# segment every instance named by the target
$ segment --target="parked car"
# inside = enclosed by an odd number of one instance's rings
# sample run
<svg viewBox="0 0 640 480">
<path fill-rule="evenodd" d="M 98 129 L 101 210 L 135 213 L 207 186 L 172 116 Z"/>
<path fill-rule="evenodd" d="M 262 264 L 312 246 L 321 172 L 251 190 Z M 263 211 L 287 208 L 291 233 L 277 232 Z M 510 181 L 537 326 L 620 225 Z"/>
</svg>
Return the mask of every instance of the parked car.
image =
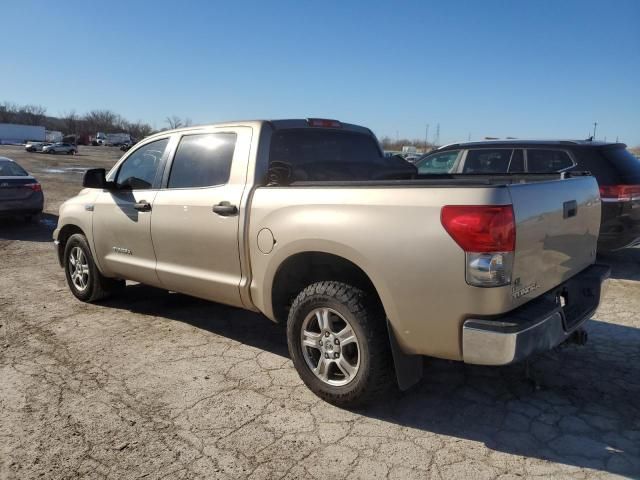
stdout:
<svg viewBox="0 0 640 480">
<path fill-rule="evenodd" d="M 640 161 L 628 151 L 625 144 L 588 141 L 526 141 L 512 140 L 463 143 L 448 145 L 422 157 L 416 164 L 420 174 L 458 173 L 468 174 L 517 173 L 523 172 L 536 173 L 590 171 L 597 179 L 602 200 L 602 215 L 598 250 L 604 252 L 640 244 Z"/>
<path fill-rule="evenodd" d="M 47 153 L 54 154 L 58 153 L 75 154 L 77 153 L 77 146 L 73 144 L 67 143 L 58 142 L 44 147 L 42 148 L 43 153 Z"/>
<path fill-rule="evenodd" d="M 0 157 L 0 216 L 20 216 L 29 221 L 42 212 L 44 202 L 44 198 L 41 186 L 35 178 L 27 173 L 23 168 L 14 161 L 6 157 Z"/>
<path fill-rule="evenodd" d="M 45 146 L 51 145 L 51 143 L 45 142 L 29 142 L 25 144 L 25 150 L 29 152 L 41 152 Z"/>
<path fill-rule="evenodd" d="M 54 239 L 70 291 L 81 301 L 95 301 L 124 288 L 126 279 L 262 313 L 273 321 L 286 323 L 289 351 L 294 365 L 305 384 L 321 398 L 339 405 L 353 405 L 381 397 L 394 377 L 403 390 L 421 378 L 424 355 L 485 365 L 507 365 L 572 339 L 583 341 L 581 327 L 599 305 L 601 283 L 608 275 L 608 267 L 595 264 L 601 204 L 596 180 L 588 175 L 479 175 L 472 179 L 453 176 L 425 180 L 415 179 L 417 167 L 395 157 L 385 158 L 371 130 L 331 119 L 236 122 L 161 132 L 138 143 L 106 174 L 104 169 L 91 169 L 85 173 L 82 193 L 62 204 Z"/>
</svg>

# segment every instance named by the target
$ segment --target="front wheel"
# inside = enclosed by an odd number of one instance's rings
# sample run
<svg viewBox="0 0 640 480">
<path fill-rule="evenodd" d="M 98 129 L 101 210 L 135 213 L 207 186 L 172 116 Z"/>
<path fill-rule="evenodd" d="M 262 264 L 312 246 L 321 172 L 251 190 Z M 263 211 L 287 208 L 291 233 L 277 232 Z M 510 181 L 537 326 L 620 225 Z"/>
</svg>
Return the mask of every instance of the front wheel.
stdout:
<svg viewBox="0 0 640 480">
<path fill-rule="evenodd" d="M 362 405 L 379 396 L 394 383 L 393 363 L 383 310 L 373 298 L 358 288 L 339 282 L 326 281 L 313 284 L 304 289 L 295 299 L 290 310 L 287 325 L 287 335 L 289 351 L 295 367 L 304 383 L 319 397 L 338 406 L 351 407 Z"/>
<path fill-rule="evenodd" d="M 86 239 L 83 234 L 74 234 L 68 240 L 65 247 L 64 256 L 64 266 L 67 283 L 74 296 L 80 300 L 86 302 L 92 302 L 105 298 L 116 291 L 124 288 L 125 284 L 123 280 L 112 279 L 104 276 L 99 272 Z"/>
</svg>

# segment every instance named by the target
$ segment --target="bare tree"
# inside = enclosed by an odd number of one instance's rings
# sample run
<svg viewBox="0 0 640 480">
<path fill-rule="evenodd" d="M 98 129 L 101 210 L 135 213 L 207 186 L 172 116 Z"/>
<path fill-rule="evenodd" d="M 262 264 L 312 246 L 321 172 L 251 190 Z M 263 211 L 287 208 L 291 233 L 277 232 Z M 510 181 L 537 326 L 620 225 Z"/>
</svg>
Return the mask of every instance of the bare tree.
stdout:
<svg viewBox="0 0 640 480">
<path fill-rule="evenodd" d="M 116 122 L 119 118 L 119 115 L 109 110 L 93 110 L 84 115 L 84 120 L 90 132 L 107 132 L 116 128 Z"/>
<path fill-rule="evenodd" d="M 172 115 L 171 117 L 166 117 L 165 122 L 169 125 L 169 129 L 174 129 L 181 128 L 184 124 L 181 119 L 181 118 L 176 115 Z"/>
<path fill-rule="evenodd" d="M 62 115 L 62 119 L 64 123 L 65 129 L 65 133 L 70 134 L 77 134 L 79 130 L 79 118 L 74 109 Z"/>
<path fill-rule="evenodd" d="M 9 102 L 4 101 L 0 107 L 0 123 L 15 123 L 19 109 L 19 108 L 16 104 Z"/>
<path fill-rule="evenodd" d="M 40 105 L 25 105 L 20 108 L 18 113 L 18 117 L 22 123 L 30 125 L 41 125 L 45 117 L 46 112 L 46 108 Z"/>
<path fill-rule="evenodd" d="M 139 121 L 135 123 L 129 123 L 127 127 L 128 131 L 132 137 L 138 140 L 142 139 L 151 134 L 153 130 L 151 126 L 148 124 Z"/>
<path fill-rule="evenodd" d="M 428 151 L 434 148 L 434 145 L 431 143 L 427 143 L 421 139 L 393 139 L 387 136 L 383 136 L 380 140 L 383 149 L 393 151 L 401 151 L 403 146 L 414 146 L 418 149 Z"/>
</svg>

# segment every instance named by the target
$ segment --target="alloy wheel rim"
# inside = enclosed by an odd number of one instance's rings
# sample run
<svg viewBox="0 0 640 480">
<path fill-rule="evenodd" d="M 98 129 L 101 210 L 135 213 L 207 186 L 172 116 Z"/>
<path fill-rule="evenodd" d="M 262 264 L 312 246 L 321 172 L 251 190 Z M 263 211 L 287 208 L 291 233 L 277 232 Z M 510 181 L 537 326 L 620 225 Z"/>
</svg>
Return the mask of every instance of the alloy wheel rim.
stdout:
<svg viewBox="0 0 640 480">
<path fill-rule="evenodd" d="M 87 258 L 82 249 L 76 246 L 71 251 L 69 258 L 69 273 L 72 282 L 77 291 L 82 292 L 87 289 L 89 282 L 89 267 Z"/>
<path fill-rule="evenodd" d="M 359 342 L 354 330 L 348 320 L 332 308 L 321 307 L 312 310 L 305 318 L 302 324 L 301 335 L 302 353 L 307 365 L 314 375 L 324 383 L 333 386 L 344 386 L 354 380 L 360 368 L 361 350 Z"/>
</svg>

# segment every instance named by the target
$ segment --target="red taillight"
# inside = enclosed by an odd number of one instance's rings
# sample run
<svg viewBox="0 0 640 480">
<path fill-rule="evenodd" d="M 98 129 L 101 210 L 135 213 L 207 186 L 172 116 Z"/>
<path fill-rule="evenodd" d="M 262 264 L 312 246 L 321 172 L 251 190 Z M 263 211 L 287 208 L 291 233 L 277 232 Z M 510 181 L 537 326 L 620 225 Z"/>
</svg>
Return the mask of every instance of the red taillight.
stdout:
<svg viewBox="0 0 640 480">
<path fill-rule="evenodd" d="M 606 202 L 627 202 L 640 199 L 640 185 L 603 185 L 599 186 L 601 199 Z"/>
<path fill-rule="evenodd" d="M 465 252 L 513 252 L 515 248 L 515 225 L 513 209 L 511 205 L 490 206 L 465 206 L 451 205 L 442 207 L 441 216 L 441 223 L 448 233 Z"/>
<path fill-rule="evenodd" d="M 340 122 L 336 120 L 326 119 L 312 118 L 308 118 L 307 121 L 308 125 L 312 127 L 331 128 L 341 128 L 342 126 Z"/>
<path fill-rule="evenodd" d="M 25 184 L 24 187 L 26 187 L 30 189 L 35 192 L 41 192 L 42 190 L 42 188 L 40 184 L 38 183 L 32 183 L 30 184 Z"/>
</svg>

